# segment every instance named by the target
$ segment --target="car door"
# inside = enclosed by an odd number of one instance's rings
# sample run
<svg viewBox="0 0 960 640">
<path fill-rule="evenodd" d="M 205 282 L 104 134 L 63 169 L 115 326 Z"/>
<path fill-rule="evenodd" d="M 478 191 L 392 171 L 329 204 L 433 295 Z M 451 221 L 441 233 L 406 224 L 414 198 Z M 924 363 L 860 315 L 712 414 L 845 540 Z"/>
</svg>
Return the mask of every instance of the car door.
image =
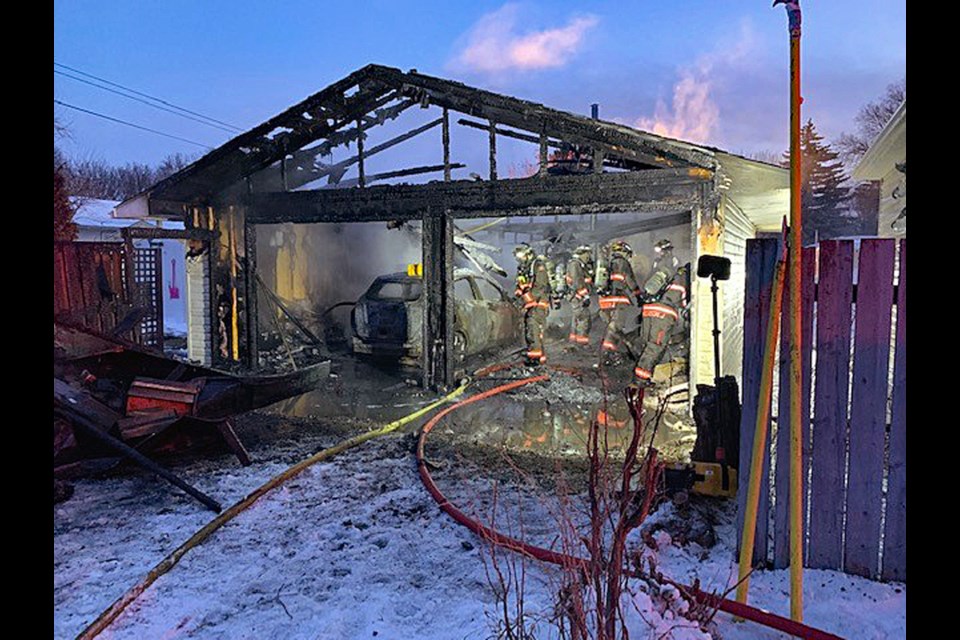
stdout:
<svg viewBox="0 0 960 640">
<path fill-rule="evenodd" d="M 493 336 L 492 316 L 484 300 L 480 296 L 473 276 L 462 276 L 454 280 L 455 316 L 455 330 L 463 334 L 466 342 L 465 354 L 470 356 L 494 345 Z"/>
<path fill-rule="evenodd" d="M 504 291 L 492 280 L 485 278 L 477 278 L 476 282 L 478 291 L 490 316 L 491 338 L 498 345 L 512 342 L 518 337 L 519 315 L 516 307 Z"/>
</svg>

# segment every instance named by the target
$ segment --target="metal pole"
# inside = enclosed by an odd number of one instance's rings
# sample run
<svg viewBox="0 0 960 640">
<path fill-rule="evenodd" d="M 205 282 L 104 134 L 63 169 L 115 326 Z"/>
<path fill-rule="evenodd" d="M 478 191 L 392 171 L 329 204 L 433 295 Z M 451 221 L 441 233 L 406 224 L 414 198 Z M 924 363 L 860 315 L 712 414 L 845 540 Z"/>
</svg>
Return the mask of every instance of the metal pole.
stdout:
<svg viewBox="0 0 960 640">
<path fill-rule="evenodd" d="M 718 287 L 716 275 L 711 275 L 711 286 L 712 300 L 713 322 L 714 360 L 715 378 L 715 383 L 717 386 L 718 398 L 719 400 L 720 360 L 720 344 L 719 339 L 720 335 L 718 309 Z"/>
<path fill-rule="evenodd" d="M 789 493 L 790 537 L 791 619 L 802 622 L 803 612 L 802 590 L 803 580 L 803 528 L 802 427 L 802 374 L 801 361 L 802 345 L 801 324 L 802 312 L 801 288 L 802 218 L 801 195 L 801 174 L 802 152 L 800 147 L 801 97 L 800 63 L 801 11 L 798 0 L 776 0 L 773 4 L 784 3 L 788 15 L 790 42 L 790 180 L 791 189 L 790 202 L 789 303 L 789 363 L 790 403 L 789 407 L 790 445 Z"/>
</svg>

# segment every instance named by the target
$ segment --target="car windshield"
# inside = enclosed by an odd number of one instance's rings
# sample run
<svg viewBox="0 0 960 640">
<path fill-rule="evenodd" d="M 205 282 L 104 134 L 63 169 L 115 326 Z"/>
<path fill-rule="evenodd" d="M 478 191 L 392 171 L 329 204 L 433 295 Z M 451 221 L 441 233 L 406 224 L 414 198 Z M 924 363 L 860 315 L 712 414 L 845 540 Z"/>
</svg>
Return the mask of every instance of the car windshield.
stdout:
<svg viewBox="0 0 960 640">
<path fill-rule="evenodd" d="M 384 280 L 374 282 L 366 294 L 367 297 L 374 300 L 393 301 L 402 301 L 411 302 L 416 300 L 420 297 L 422 289 L 422 284 L 420 280 L 398 281 L 391 281 Z"/>
</svg>

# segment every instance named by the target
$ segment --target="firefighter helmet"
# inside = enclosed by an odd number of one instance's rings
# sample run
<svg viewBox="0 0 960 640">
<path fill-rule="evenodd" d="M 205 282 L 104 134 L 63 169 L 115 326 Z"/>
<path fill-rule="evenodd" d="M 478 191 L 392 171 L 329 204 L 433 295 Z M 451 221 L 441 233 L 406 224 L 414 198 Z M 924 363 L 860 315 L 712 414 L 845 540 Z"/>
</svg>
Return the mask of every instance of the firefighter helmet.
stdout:
<svg viewBox="0 0 960 640">
<path fill-rule="evenodd" d="M 615 240 L 609 244 L 609 250 L 611 254 L 621 254 L 628 258 L 633 255 L 632 247 L 626 242 L 622 240 Z"/>
<path fill-rule="evenodd" d="M 521 243 L 514 248 L 514 256 L 519 263 L 524 263 L 534 258 L 535 253 L 532 247 L 526 243 Z"/>
<path fill-rule="evenodd" d="M 590 245 L 580 245 L 573 251 L 573 255 L 586 262 L 592 258 L 592 249 Z"/>
<path fill-rule="evenodd" d="M 661 254 L 665 252 L 672 251 L 674 247 L 672 243 L 669 239 L 663 239 L 655 243 L 654 250 L 657 254 Z"/>
</svg>

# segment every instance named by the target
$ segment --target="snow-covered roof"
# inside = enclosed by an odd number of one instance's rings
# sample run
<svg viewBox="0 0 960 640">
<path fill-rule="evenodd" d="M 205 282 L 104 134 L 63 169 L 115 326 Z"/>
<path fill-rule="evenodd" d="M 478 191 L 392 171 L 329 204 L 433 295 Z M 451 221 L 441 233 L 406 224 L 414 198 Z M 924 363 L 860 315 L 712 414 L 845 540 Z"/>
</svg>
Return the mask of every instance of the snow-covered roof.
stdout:
<svg viewBox="0 0 960 640">
<path fill-rule="evenodd" d="M 112 212 L 119 202 L 110 200 L 94 199 L 71 197 L 71 203 L 77 206 L 73 221 L 76 225 L 88 227 L 110 227 L 121 228 L 130 226 L 134 221 L 113 218 Z"/>
<path fill-rule="evenodd" d="M 71 201 L 77 208 L 72 221 L 80 227 L 109 228 L 119 229 L 134 226 L 141 226 L 145 224 L 152 227 L 161 226 L 166 229 L 183 229 L 183 224 L 178 221 L 152 219 L 152 220 L 116 218 L 113 211 L 120 201 L 75 197 L 71 197 Z"/>
</svg>

